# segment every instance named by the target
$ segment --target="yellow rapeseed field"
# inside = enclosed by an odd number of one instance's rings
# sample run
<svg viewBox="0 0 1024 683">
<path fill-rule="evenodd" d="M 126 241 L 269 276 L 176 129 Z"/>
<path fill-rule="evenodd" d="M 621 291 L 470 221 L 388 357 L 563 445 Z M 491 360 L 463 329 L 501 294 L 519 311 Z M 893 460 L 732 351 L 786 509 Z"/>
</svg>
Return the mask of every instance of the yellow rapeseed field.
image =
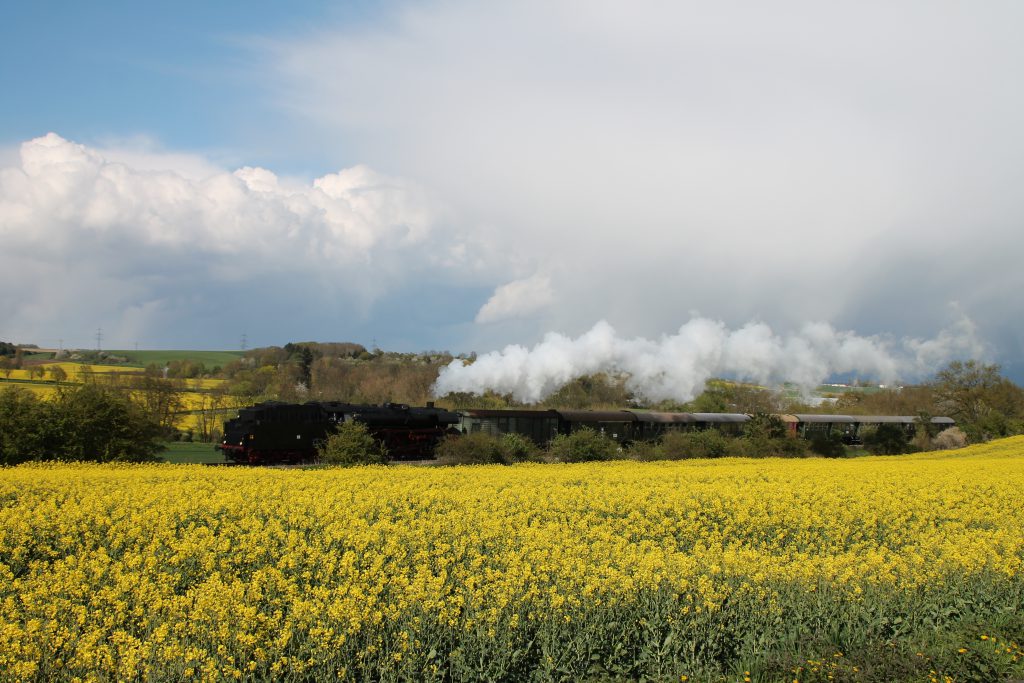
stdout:
<svg viewBox="0 0 1024 683">
<path fill-rule="evenodd" d="M 581 680 L 883 680 L 855 658 L 873 647 L 911 648 L 898 663 L 912 680 L 976 680 L 1022 673 L 1018 641 L 1000 632 L 1021 609 L 1023 552 L 1024 436 L 955 452 L 842 460 L 729 459 L 656 463 L 489 466 L 450 468 L 396 467 L 297 470 L 171 466 L 32 465 L 0 470 L 0 680 Z"/>
</svg>

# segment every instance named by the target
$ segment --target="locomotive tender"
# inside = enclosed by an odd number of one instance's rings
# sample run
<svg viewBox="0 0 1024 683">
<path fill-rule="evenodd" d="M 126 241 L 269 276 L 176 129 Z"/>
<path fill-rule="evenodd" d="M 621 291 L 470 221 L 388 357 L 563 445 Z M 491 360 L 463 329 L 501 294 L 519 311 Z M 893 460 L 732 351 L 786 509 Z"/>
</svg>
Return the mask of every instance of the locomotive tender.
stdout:
<svg viewBox="0 0 1024 683">
<path fill-rule="evenodd" d="M 675 413 L 638 410 L 532 410 L 528 409 L 447 411 L 428 403 L 426 407 L 412 407 L 402 404 L 364 405 L 335 402 L 312 402 L 301 404 L 267 402 L 239 410 L 239 416 L 225 423 L 222 443 L 217 446 L 229 462 L 253 464 L 299 463 L 315 460 L 317 447 L 341 422 L 356 421 L 365 424 L 372 436 L 384 444 L 391 460 L 433 459 L 435 447 L 445 435 L 483 432 L 495 435 L 515 432 L 543 447 L 556 436 L 589 428 L 604 434 L 621 444 L 656 440 L 669 431 L 695 431 L 714 429 L 738 436 L 751 415 L 736 413 Z M 897 423 L 910 434 L 919 422 L 915 416 L 866 416 L 803 414 L 778 415 L 792 437 L 808 438 L 838 434 L 846 444 L 861 444 L 862 429 Z M 932 417 L 931 424 L 943 429 L 955 425 L 949 417 Z"/>
</svg>

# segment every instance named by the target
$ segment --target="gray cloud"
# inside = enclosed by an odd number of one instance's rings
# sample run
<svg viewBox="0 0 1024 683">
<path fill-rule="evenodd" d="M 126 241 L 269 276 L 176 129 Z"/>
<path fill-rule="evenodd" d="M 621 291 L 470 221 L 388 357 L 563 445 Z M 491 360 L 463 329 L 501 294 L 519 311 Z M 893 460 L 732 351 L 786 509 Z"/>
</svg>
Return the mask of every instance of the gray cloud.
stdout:
<svg viewBox="0 0 1024 683">
<path fill-rule="evenodd" d="M 1014 323 L 1024 311 L 1020 301 L 992 294 L 1020 282 L 1014 256 L 1024 251 L 1024 200 L 1017 188 L 1024 151 L 1024 92 L 1017 86 L 1024 48 L 1017 34 L 1024 10 L 1018 3 L 916 2 L 896 3 L 632 3 L 528 2 L 505 6 L 457 1 L 402 6 L 367 30 L 325 29 L 273 48 L 272 65 L 292 112 L 313 122 L 367 162 L 428 183 L 501 259 L 492 260 L 494 286 L 548 274 L 553 300 L 536 314 L 502 322 L 474 306 L 464 316 L 476 319 L 475 345 L 492 348 L 510 340 L 532 342 L 548 329 L 579 335 L 603 318 L 629 334 L 657 337 L 700 310 L 737 328 L 753 318 L 793 332 L 812 319 L 859 332 L 929 338 L 951 323 L 950 302 L 957 302 L 1004 356 L 1020 345 Z"/>
</svg>

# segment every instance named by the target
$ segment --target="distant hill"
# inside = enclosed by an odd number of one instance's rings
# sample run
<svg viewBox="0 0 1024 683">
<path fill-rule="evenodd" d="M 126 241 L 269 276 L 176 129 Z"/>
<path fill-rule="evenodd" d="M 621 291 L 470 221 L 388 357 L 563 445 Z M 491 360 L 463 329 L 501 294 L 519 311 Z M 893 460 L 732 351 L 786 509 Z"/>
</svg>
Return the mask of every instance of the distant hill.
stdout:
<svg viewBox="0 0 1024 683">
<path fill-rule="evenodd" d="M 151 364 L 165 365 L 173 361 L 181 361 L 186 360 L 203 364 L 208 367 L 223 366 L 244 356 L 246 352 L 240 351 L 171 350 L 110 350 L 106 352 L 111 355 L 125 358 L 129 361 L 125 364 L 141 367 L 145 367 Z"/>
</svg>

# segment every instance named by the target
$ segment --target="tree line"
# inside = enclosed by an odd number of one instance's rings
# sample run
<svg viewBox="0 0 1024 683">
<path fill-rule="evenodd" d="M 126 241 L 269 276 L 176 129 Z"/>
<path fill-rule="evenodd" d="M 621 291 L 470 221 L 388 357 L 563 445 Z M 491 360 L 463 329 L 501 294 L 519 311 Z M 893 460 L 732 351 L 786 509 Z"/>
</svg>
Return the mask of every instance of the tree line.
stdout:
<svg viewBox="0 0 1024 683">
<path fill-rule="evenodd" d="M 924 425 L 930 416 L 944 415 L 953 418 L 971 443 L 1024 432 L 1024 390 L 1002 375 L 999 366 L 975 361 L 954 361 L 938 371 L 930 381 L 907 387 L 842 392 L 823 404 L 813 405 L 797 394 L 723 380 L 710 380 L 701 395 L 688 402 L 650 402 L 629 392 L 624 377 L 595 374 L 570 381 L 540 406 L 520 403 L 511 396 L 488 392 L 481 394 L 453 394 L 435 399 L 430 390 L 442 368 L 456 358 L 472 363 L 475 354 L 455 356 L 447 352 L 399 353 L 369 350 L 359 344 L 304 342 L 254 349 L 222 367 L 210 368 L 188 360 L 176 360 L 162 366 L 151 365 L 142 372 L 92 374 L 83 368 L 73 380 L 91 388 L 90 401 L 100 401 L 96 392 L 130 408 L 101 414 L 140 416 L 154 426 L 153 441 L 181 438 L 216 441 L 227 412 L 236 407 L 269 400 L 300 402 L 311 400 L 377 404 L 393 401 L 417 406 L 434 399 L 439 406 L 455 410 L 473 408 L 647 409 L 680 412 L 732 412 L 752 414 L 827 413 L 862 415 L 918 415 Z M 11 415 L 32 416 L 50 425 L 61 423 L 55 413 L 73 414 L 78 388 L 64 385 L 69 378 L 59 366 L 36 366 L 40 374 L 48 372 L 60 391 L 51 399 L 40 399 L 25 393 L 5 397 L 0 407 L 0 424 L 13 425 L 3 430 L 6 453 L 20 450 L 11 445 L 23 437 L 28 460 L 41 458 L 40 444 L 53 444 L 52 457 L 69 457 L 67 448 L 59 445 L 64 435 L 43 427 L 15 426 Z M 176 427 L 184 408 L 185 377 L 219 377 L 225 381 L 218 389 L 200 394 L 195 432 L 180 432 Z M 100 448 L 102 458 L 146 457 L 147 447 L 132 453 L 117 444 Z M 20 361 L 23 350 L 6 342 L 0 344 L 0 361 Z M 927 434 L 917 440 L 923 445 L 936 434 Z"/>
</svg>

